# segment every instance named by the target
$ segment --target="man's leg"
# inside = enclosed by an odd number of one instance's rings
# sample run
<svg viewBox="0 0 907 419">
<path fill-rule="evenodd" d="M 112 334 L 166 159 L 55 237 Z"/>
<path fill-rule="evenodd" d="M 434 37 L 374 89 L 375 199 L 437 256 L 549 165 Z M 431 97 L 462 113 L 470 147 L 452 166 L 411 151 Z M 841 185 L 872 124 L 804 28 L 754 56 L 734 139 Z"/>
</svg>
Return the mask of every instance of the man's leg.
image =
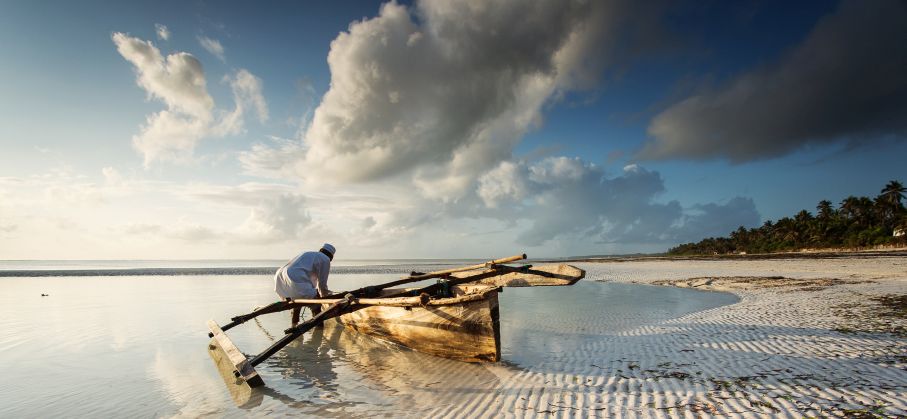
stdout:
<svg viewBox="0 0 907 419">
<path fill-rule="evenodd" d="M 314 317 L 321 313 L 323 307 L 319 304 L 308 305 L 312 313 L 312 317 Z M 323 322 L 316 327 L 323 328 Z"/>
<path fill-rule="evenodd" d="M 301 307 L 296 307 L 292 309 L 291 320 L 291 325 L 292 327 L 296 327 L 299 323 L 300 319 Z"/>
</svg>

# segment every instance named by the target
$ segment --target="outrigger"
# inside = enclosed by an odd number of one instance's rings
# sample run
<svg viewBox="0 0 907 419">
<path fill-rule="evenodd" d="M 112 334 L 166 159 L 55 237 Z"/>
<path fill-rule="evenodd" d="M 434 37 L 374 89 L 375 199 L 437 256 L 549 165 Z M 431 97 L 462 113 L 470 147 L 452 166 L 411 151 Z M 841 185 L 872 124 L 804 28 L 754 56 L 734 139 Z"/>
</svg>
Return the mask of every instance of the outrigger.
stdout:
<svg viewBox="0 0 907 419">
<path fill-rule="evenodd" d="M 332 318 L 350 329 L 424 353 L 469 362 L 496 361 L 500 360 L 500 336 L 499 311 L 497 294 L 505 287 L 550 286 L 572 285 L 585 276 L 585 271 L 570 265 L 560 264 L 510 266 L 505 264 L 526 259 L 526 254 L 522 254 L 474 265 L 426 273 L 414 272 L 398 280 L 314 299 L 290 299 L 276 302 L 243 315 L 234 317 L 222 327 L 213 320 L 208 321 L 210 349 L 220 348 L 234 369 L 233 374 L 251 387 L 257 387 L 265 384 L 254 368 L 304 333 Z M 294 317 L 303 306 L 320 306 L 322 310 L 310 319 L 284 330 L 285 335 L 259 354 L 249 358 L 236 347 L 225 332 L 232 328 L 264 314 L 294 310 Z M 419 288 L 405 289 L 390 287 L 436 278 L 437 283 Z"/>
</svg>

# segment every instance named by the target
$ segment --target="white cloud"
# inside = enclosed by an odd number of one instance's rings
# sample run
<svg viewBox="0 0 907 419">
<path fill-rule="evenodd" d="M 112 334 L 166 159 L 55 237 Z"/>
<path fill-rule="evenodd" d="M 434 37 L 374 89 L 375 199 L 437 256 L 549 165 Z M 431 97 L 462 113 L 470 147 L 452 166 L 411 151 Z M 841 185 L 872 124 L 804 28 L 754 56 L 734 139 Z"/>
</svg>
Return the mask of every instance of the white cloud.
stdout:
<svg viewBox="0 0 907 419">
<path fill-rule="evenodd" d="M 412 9 L 393 2 L 382 5 L 379 16 L 355 22 L 332 42 L 328 60 L 331 72 L 331 89 L 325 94 L 299 144 L 280 144 L 275 148 L 259 144 L 243 156 L 244 166 L 249 173 L 294 174 L 296 178 L 344 183 L 369 182 L 408 175 L 423 195 L 445 202 L 456 201 L 472 191 L 479 177 L 510 157 L 521 136 L 541 123 L 543 105 L 573 88 L 591 86 L 591 74 L 616 53 L 602 46 L 615 43 L 623 26 L 606 24 L 613 20 L 638 15 L 640 24 L 648 16 L 620 3 L 574 1 L 541 1 L 530 7 L 519 1 L 459 4 L 429 0 L 418 2 Z"/>
<path fill-rule="evenodd" d="M 200 45 L 208 52 L 216 57 L 223 62 L 225 59 L 224 53 L 225 51 L 223 46 L 218 40 L 214 39 L 204 36 L 198 36 L 197 39 Z"/>
<path fill-rule="evenodd" d="M 518 165 L 509 161 L 504 161 L 496 168 L 487 173 L 479 179 L 478 193 L 487 207 L 494 208 L 498 207 L 499 202 L 506 200 L 515 201 L 521 201 L 526 195 L 529 188 L 526 177 L 520 170 Z"/>
<path fill-rule="evenodd" d="M 631 60 L 657 42 L 653 15 L 647 8 L 628 3 L 541 1 L 528 8 L 523 2 L 458 3 L 424 0 L 410 8 L 393 2 L 383 5 L 377 17 L 355 22 L 332 42 L 328 59 L 332 82 L 299 140 L 278 140 L 270 144 L 257 143 L 239 157 L 246 174 L 279 179 L 301 180 L 307 193 L 331 188 L 352 195 L 360 187 L 389 198 L 395 204 L 323 214 L 336 201 L 309 199 L 313 227 L 326 218 L 351 226 L 350 235 L 366 236 L 376 244 L 396 236 L 418 241 L 421 231 L 468 230 L 470 226 L 508 225 L 522 245 L 543 246 L 554 240 L 579 239 L 604 243 L 625 240 L 641 243 L 669 243 L 687 234 L 681 228 L 691 215 L 676 202 L 659 203 L 656 198 L 664 189 L 660 174 L 629 164 L 620 175 L 608 178 L 602 168 L 576 158 L 554 157 L 538 161 L 519 161 L 512 152 L 524 135 L 541 124 L 543 107 L 572 90 L 594 86 L 604 67 Z M 742 224 L 759 218 L 750 200 L 749 204 L 732 208 Z"/>
<path fill-rule="evenodd" d="M 233 92 L 236 109 L 233 113 L 240 117 L 245 113 L 245 107 L 249 106 L 253 108 L 260 122 L 263 123 L 267 121 L 269 116 L 268 107 L 262 92 L 262 81 L 251 73 L 244 69 L 239 69 L 232 77 L 225 77 L 225 81 L 229 83 Z"/>
<path fill-rule="evenodd" d="M 167 26 L 157 23 L 155 25 L 156 34 L 158 38 L 158 39 L 166 41 L 169 40 L 171 34 Z"/>
<path fill-rule="evenodd" d="M 209 115 L 214 106 L 213 100 L 207 92 L 205 75 L 201 64 L 193 55 L 183 52 L 177 52 L 164 57 L 152 42 L 132 37 L 122 33 L 114 33 L 112 39 L 121 55 L 135 66 L 138 78 L 137 82 L 151 97 L 163 100 L 173 110 L 200 118 Z"/>
<path fill-rule="evenodd" d="M 184 52 L 177 52 L 164 57 L 152 43 L 120 33 L 114 33 L 112 39 L 121 55 L 135 67 L 138 85 L 148 93 L 149 99 L 159 99 L 167 105 L 166 109 L 148 116 L 139 133 L 133 137 L 133 145 L 144 157 L 146 168 L 154 161 L 167 161 L 184 162 L 189 161 L 198 142 L 207 137 L 220 137 L 242 133 L 246 108 L 254 109 L 260 121 L 264 122 L 268 116 L 267 105 L 261 91 L 262 81 L 246 70 L 241 68 L 225 79 L 233 91 L 235 109 L 229 112 L 216 109 L 214 102 L 207 90 L 206 77 L 201 63 L 192 55 Z"/>
</svg>

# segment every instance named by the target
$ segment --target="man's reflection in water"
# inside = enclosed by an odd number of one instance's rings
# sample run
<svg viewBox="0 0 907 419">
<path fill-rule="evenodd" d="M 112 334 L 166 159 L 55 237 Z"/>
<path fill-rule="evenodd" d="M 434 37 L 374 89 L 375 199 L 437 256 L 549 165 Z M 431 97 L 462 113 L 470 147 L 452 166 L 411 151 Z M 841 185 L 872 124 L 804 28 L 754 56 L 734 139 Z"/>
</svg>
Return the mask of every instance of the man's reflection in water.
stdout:
<svg viewBox="0 0 907 419">
<path fill-rule="evenodd" d="M 281 374 L 284 378 L 292 380 L 296 383 L 301 384 L 303 388 L 314 387 L 326 392 L 337 393 L 337 375 L 334 370 L 333 361 L 334 354 L 328 341 L 325 337 L 325 328 L 315 328 L 304 336 L 292 342 L 283 350 L 284 354 L 276 364 L 272 366 L 282 370 Z"/>
</svg>

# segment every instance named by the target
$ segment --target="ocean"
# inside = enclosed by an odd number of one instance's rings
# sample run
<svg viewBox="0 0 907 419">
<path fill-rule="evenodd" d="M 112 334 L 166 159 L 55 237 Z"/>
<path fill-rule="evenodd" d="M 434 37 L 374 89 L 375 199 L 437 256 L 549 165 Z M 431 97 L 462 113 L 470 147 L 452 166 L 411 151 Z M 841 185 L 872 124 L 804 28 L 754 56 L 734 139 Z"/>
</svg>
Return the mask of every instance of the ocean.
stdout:
<svg viewBox="0 0 907 419">
<path fill-rule="evenodd" d="M 583 355 L 590 346 L 606 344 L 610 336 L 624 335 L 660 322 L 738 301 L 733 295 L 674 288 L 601 282 L 589 277 L 570 287 L 508 288 L 499 295 L 501 309 L 502 361 L 494 364 L 470 364 L 429 356 L 330 326 L 305 335 L 257 368 L 267 385 L 246 394 L 232 394 L 208 354 L 207 319 L 225 323 L 229 318 L 276 300 L 272 280 L 273 272 L 283 261 L 0 261 L 0 351 L 6 384 L 0 387 L 0 417 L 64 416 L 68 417 L 249 416 L 293 415 L 330 416 L 434 416 L 454 412 L 488 413 L 475 400 L 499 396 L 531 386 L 551 387 L 543 383 L 571 378 L 606 360 L 586 359 Z M 478 262 L 466 260 L 414 260 L 338 261 L 332 269 L 330 288 L 337 291 L 393 280 L 414 270 L 422 272 Z M 290 319 L 286 312 L 261 317 L 228 331 L 237 346 L 249 354 L 261 351 L 281 336 Z"/>
</svg>

